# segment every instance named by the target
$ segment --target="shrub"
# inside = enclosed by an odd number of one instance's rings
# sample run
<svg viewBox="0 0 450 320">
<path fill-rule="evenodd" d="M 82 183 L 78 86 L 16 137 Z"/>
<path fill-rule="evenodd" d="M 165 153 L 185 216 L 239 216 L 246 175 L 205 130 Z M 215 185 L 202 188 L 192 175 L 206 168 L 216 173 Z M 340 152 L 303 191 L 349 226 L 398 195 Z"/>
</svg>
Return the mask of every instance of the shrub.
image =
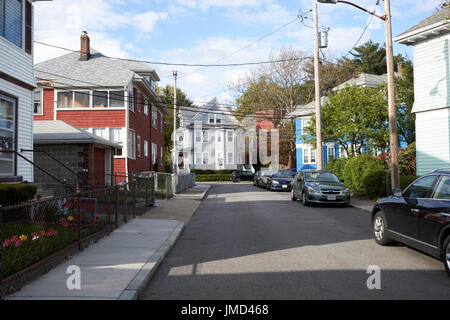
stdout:
<svg viewBox="0 0 450 320">
<path fill-rule="evenodd" d="M 413 142 L 404 149 L 401 149 L 398 156 L 399 166 L 399 170 L 401 175 L 407 175 L 411 176 L 416 174 L 416 147 L 415 142 Z"/>
<path fill-rule="evenodd" d="M 364 192 L 363 177 L 366 168 L 372 164 L 376 163 L 376 159 L 368 155 L 360 155 L 349 159 L 345 164 L 342 173 L 342 177 L 347 187 L 353 192 L 362 193 Z"/>
<path fill-rule="evenodd" d="M 17 204 L 23 202 L 33 199 L 37 191 L 37 186 L 29 184 L 0 184 L 0 205 L 4 206 Z"/>
<path fill-rule="evenodd" d="M 383 182 L 386 176 L 386 172 L 383 165 L 379 163 L 375 162 L 371 162 L 365 169 L 362 178 L 363 193 L 370 199 L 376 198 L 382 196 L 385 190 L 385 185 Z"/>
<path fill-rule="evenodd" d="M 231 175 L 232 174 L 196 174 L 196 180 L 197 182 L 206 181 L 230 181 Z"/>
<path fill-rule="evenodd" d="M 334 159 L 329 161 L 326 166 L 326 170 L 327 170 L 334 173 L 338 178 L 343 179 L 343 169 L 347 161 L 347 159 L 345 158 L 340 158 L 338 159 Z"/>
<path fill-rule="evenodd" d="M 230 174 L 237 170 L 229 170 L 231 169 L 223 170 L 211 170 L 195 169 L 191 169 L 190 172 L 196 174 Z"/>
</svg>

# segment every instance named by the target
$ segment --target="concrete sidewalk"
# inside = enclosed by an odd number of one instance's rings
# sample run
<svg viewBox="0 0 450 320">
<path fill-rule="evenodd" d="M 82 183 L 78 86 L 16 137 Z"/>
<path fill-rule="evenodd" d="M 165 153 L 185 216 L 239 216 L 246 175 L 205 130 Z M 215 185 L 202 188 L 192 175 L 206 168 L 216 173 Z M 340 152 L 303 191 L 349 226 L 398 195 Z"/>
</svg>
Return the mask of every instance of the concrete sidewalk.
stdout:
<svg viewBox="0 0 450 320">
<path fill-rule="evenodd" d="M 169 200 L 159 201 L 156 206 L 141 217 L 134 219 L 83 251 L 27 285 L 20 290 L 6 297 L 6 299 L 13 300 L 29 299 L 34 300 L 83 300 L 87 299 L 100 300 L 120 299 L 125 300 L 137 299 L 142 291 L 147 285 L 151 277 L 180 235 L 184 227 L 206 194 L 210 187 L 204 185 L 200 187 L 195 186 Z M 69 266 L 76 266 L 80 268 L 81 289 L 68 290 L 67 281 L 71 274 L 66 273 Z"/>
<path fill-rule="evenodd" d="M 366 212 L 372 212 L 373 205 L 374 205 L 376 201 L 375 200 L 371 200 L 364 197 L 356 196 L 352 196 L 351 199 L 350 205 L 354 207 L 358 208 Z"/>
</svg>

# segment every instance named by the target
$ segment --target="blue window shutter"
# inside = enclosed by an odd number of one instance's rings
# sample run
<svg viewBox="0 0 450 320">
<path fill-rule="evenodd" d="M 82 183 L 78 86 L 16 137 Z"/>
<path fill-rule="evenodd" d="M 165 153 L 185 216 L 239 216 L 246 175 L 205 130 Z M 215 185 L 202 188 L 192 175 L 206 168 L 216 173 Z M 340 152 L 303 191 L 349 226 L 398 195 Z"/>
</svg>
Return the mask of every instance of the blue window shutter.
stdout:
<svg viewBox="0 0 450 320">
<path fill-rule="evenodd" d="M 303 152 L 302 148 L 298 148 L 296 149 L 297 159 L 297 171 L 301 169 L 303 164 Z"/>
<path fill-rule="evenodd" d="M 323 165 L 323 169 L 326 169 L 326 165 L 328 160 L 327 158 L 328 158 L 327 146 L 325 144 L 322 148 L 322 155 Z"/>
<path fill-rule="evenodd" d="M 335 144 L 335 157 L 336 159 L 340 158 L 339 149 L 339 145 L 337 144 Z"/>
<path fill-rule="evenodd" d="M 4 36 L 4 14 L 5 0 L 0 0 L 0 36 Z"/>
</svg>

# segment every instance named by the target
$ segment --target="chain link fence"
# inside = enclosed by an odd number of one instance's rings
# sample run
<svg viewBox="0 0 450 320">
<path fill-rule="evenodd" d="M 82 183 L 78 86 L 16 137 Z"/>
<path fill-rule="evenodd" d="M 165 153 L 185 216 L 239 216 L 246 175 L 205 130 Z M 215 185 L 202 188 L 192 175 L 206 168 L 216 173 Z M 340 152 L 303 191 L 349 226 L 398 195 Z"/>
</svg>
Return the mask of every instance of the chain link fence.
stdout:
<svg viewBox="0 0 450 320">
<path fill-rule="evenodd" d="M 155 197 L 155 178 L 153 174 L 129 176 L 127 180 L 114 186 L 87 190 L 82 190 L 62 196 L 30 201 L 17 205 L 5 207 L 0 207 L 0 297 L 15 291 L 60 263 L 68 256 L 72 255 L 88 246 L 90 242 L 95 241 L 108 234 L 121 225 L 146 212 L 148 208 L 154 205 Z"/>
</svg>

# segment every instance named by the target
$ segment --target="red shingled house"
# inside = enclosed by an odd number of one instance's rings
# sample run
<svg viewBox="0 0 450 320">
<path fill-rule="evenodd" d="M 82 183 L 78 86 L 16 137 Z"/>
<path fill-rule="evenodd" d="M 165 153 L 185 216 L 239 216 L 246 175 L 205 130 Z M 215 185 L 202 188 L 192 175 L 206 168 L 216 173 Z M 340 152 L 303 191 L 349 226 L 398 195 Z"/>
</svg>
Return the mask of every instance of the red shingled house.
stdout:
<svg viewBox="0 0 450 320">
<path fill-rule="evenodd" d="M 130 174 L 153 170 L 155 162 L 159 171 L 164 171 L 164 117 L 169 112 L 155 93 L 155 83 L 160 80 L 155 70 L 143 63 L 109 58 L 90 47 L 90 41 L 87 33 L 83 32 L 81 36 L 81 52 L 73 52 L 35 65 L 35 74 L 38 86 L 34 96 L 34 121 L 45 120 L 61 120 L 71 125 L 85 130 L 103 138 L 121 144 L 122 148 L 114 158 L 113 168 L 116 174 Z M 95 161 L 100 163 L 105 156 L 98 150 L 95 155 Z"/>
</svg>

